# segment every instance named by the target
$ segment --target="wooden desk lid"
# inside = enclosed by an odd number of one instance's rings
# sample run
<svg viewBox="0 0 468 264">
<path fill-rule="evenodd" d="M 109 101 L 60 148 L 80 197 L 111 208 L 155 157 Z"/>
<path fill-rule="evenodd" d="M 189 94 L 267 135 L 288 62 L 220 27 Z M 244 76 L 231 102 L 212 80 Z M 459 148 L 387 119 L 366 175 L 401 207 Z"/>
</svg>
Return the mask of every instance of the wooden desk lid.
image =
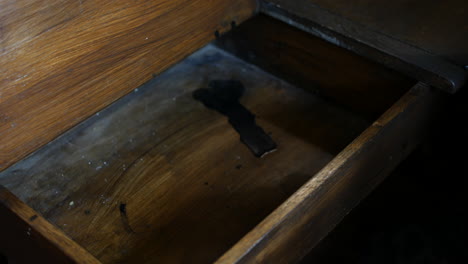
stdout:
<svg viewBox="0 0 468 264">
<path fill-rule="evenodd" d="M 368 50 L 364 51 L 362 55 L 369 56 L 390 67 L 396 68 L 415 78 L 452 93 L 456 91 L 466 83 L 468 66 L 468 2 L 464 0 L 429 1 L 419 0 L 359 0 L 355 1 L 343 0 L 265 0 L 262 7 L 265 12 L 271 12 L 271 6 L 279 7 L 298 16 L 312 21 L 322 28 L 314 28 L 315 33 L 349 49 L 360 49 L 340 40 L 340 35 L 371 47 L 388 56 L 384 56 L 380 54 L 370 55 Z M 338 33 L 338 38 L 336 35 L 330 36 L 323 28 Z"/>
<path fill-rule="evenodd" d="M 213 39 L 216 31 L 223 32 L 229 29 L 233 20 L 238 24 L 252 15 L 256 9 L 256 0 L 222 1 L 218 0 L 129 1 L 125 0 L 109 1 L 87 0 L 1 0 L 0 5 L 0 171 L 6 168 L 86 118 L 129 92 Z"/>
</svg>

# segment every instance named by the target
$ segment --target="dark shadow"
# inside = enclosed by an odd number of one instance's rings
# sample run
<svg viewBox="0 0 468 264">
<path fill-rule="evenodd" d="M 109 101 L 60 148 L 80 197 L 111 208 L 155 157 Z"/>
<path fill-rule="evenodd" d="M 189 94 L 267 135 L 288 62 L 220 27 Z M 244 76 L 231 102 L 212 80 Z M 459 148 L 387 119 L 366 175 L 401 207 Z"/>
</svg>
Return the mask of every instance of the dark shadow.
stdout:
<svg viewBox="0 0 468 264">
<path fill-rule="evenodd" d="M 4 255 L 1 253 L 0 254 L 0 264 L 8 264 L 8 258 Z"/>
<path fill-rule="evenodd" d="M 303 261 L 302 264 L 348 263 L 353 264 L 382 263 L 468 263 L 468 208 L 466 204 L 468 197 L 468 168 L 466 164 L 466 150 L 468 146 L 468 127 L 464 124 L 468 113 L 466 102 L 468 98 L 468 92 L 466 88 L 453 97 L 443 116 L 443 120 L 432 130 L 429 139 L 395 170 L 382 184 L 357 207 L 324 239 L 317 245 Z"/>
</svg>

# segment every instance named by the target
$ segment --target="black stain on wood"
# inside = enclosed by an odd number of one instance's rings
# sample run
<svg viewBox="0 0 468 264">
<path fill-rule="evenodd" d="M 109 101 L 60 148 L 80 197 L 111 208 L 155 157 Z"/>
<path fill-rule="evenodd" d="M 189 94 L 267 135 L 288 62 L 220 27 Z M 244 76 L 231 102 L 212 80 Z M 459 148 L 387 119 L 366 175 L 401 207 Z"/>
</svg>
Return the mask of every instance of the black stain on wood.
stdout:
<svg viewBox="0 0 468 264">
<path fill-rule="evenodd" d="M 220 37 L 220 33 L 217 29 L 214 34 L 217 39 Z"/>
<path fill-rule="evenodd" d="M 90 215 L 91 213 L 91 211 L 90 210 L 86 210 L 84 211 L 85 215 Z"/>
<path fill-rule="evenodd" d="M 38 217 L 37 215 L 32 215 L 34 216 L 31 216 L 29 220 L 31 221 L 31 222 L 36 220 Z"/>
<path fill-rule="evenodd" d="M 207 107 L 215 110 L 228 117 L 229 122 L 240 135 L 240 139 L 257 157 L 261 157 L 270 152 L 276 150 L 277 145 L 265 131 L 255 123 L 255 116 L 239 102 L 245 90 L 244 86 L 240 81 L 234 80 L 214 80 L 209 82 L 208 88 L 202 88 L 194 91 L 193 96 L 195 99 L 201 102 Z"/>
<path fill-rule="evenodd" d="M 129 222 L 126 208 L 126 204 L 124 203 L 120 203 L 119 208 L 121 218 L 123 225 L 125 229 L 128 233 L 135 233 L 131 227 Z"/>
<path fill-rule="evenodd" d="M 126 206 L 126 204 L 122 203 L 121 203 L 119 207 L 119 210 L 123 216 L 124 215 L 126 217 L 127 217 Z"/>
</svg>

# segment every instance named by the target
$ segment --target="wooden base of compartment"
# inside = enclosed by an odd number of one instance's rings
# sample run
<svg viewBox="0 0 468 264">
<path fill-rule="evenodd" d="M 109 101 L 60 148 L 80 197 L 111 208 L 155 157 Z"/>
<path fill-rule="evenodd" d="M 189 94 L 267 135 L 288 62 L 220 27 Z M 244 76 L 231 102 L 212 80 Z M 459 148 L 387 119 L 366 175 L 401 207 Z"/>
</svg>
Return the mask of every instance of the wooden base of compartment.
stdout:
<svg viewBox="0 0 468 264">
<path fill-rule="evenodd" d="M 62 232 L 103 263 L 208 263 L 219 259 L 219 263 L 268 262 L 275 260 L 286 263 L 299 259 L 316 243 L 414 147 L 429 122 L 429 110 L 433 107 L 437 93 L 420 83 L 391 107 L 389 107 L 415 83 L 393 72 L 269 18 L 259 17 L 220 39 L 217 46 L 208 45 L 154 79 L 72 129 L 33 154 L 0 173 L 0 183 Z M 256 116 L 257 124 L 265 130 L 277 144 L 277 150 L 261 158 L 256 157 L 241 141 L 226 117 L 193 98 L 193 91 L 207 86 L 211 80 L 238 80 L 246 87 L 240 102 Z M 250 62 L 243 61 L 220 48 L 225 49 Z M 250 63 L 257 64 L 275 75 L 266 72 Z M 253 34 L 258 28 L 266 30 L 260 34 Z M 262 49 L 261 43 L 272 44 Z M 388 111 L 374 122 L 388 107 Z"/>
</svg>

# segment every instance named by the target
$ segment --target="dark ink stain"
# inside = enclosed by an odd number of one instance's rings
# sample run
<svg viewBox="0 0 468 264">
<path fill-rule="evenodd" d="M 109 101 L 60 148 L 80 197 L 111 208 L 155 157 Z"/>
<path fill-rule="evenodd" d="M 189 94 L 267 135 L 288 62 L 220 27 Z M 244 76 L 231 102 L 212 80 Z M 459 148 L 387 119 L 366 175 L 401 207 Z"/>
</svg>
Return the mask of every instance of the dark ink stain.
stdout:
<svg viewBox="0 0 468 264">
<path fill-rule="evenodd" d="M 207 182 L 203 183 L 206 185 L 209 185 L 209 183 Z"/>
<path fill-rule="evenodd" d="M 126 204 L 124 203 L 120 203 L 119 209 L 121 217 L 122 222 L 125 229 L 128 233 L 135 233 L 131 227 L 129 223 L 128 217 L 126 209 Z"/>
<path fill-rule="evenodd" d="M 119 207 L 120 212 L 126 217 L 127 216 L 126 213 L 127 215 L 126 208 L 126 204 L 122 203 L 121 203 Z"/>
<path fill-rule="evenodd" d="M 277 145 L 265 131 L 255 123 L 255 116 L 239 102 L 239 100 L 243 94 L 245 89 L 242 83 L 236 80 L 213 80 L 208 84 L 208 88 L 202 88 L 193 92 L 193 98 L 201 102 L 207 107 L 215 110 L 228 117 L 229 122 L 240 135 L 240 139 L 253 153 L 256 157 L 261 157 L 270 152 L 276 150 Z"/>
<path fill-rule="evenodd" d="M 37 215 L 32 215 L 34 216 L 31 216 L 29 220 L 32 221 L 36 220 L 38 217 Z"/>
<path fill-rule="evenodd" d="M 236 167 L 236 169 L 240 170 L 242 167 L 241 163 L 240 165 L 239 163 Z"/>
<path fill-rule="evenodd" d="M 85 215 L 90 215 L 91 213 L 91 211 L 90 210 L 86 210 L 84 211 Z"/>
<path fill-rule="evenodd" d="M 217 29 L 214 34 L 217 39 L 220 37 L 220 33 Z"/>
</svg>

